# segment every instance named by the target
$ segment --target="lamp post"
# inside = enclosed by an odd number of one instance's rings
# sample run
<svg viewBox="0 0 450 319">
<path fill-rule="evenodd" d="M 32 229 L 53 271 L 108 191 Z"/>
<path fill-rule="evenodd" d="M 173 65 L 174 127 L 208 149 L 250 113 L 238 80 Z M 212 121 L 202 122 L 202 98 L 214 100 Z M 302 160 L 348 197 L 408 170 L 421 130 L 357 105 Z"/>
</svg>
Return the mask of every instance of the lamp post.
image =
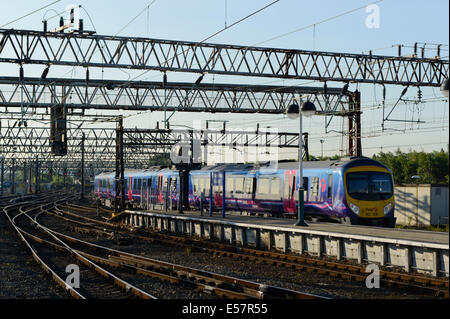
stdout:
<svg viewBox="0 0 450 319">
<path fill-rule="evenodd" d="M 315 114 L 316 110 L 315 106 L 312 102 L 308 101 L 303 103 L 301 109 L 299 105 L 295 103 L 288 107 L 286 113 L 289 119 L 295 119 L 299 118 L 300 122 L 299 143 L 299 152 L 300 156 L 299 163 L 299 183 L 298 216 L 298 220 L 295 226 L 303 226 L 307 227 L 308 225 L 304 220 L 304 199 L 303 176 L 303 142 L 302 138 L 303 134 L 302 125 L 302 117 L 304 116 L 309 117 Z"/>
</svg>

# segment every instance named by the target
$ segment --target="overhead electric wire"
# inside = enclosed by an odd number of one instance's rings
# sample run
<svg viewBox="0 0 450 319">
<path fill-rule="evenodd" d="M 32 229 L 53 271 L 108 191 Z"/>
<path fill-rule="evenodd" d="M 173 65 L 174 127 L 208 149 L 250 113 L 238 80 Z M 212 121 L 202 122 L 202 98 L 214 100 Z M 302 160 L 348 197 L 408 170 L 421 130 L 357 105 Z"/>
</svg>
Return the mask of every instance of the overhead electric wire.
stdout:
<svg viewBox="0 0 450 319">
<path fill-rule="evenodd" d="M 62 0 L 57 0 L 47 5 L 33 11 L 12 21 L 0 26 L 0 28 L 4 28 L 4 27 L 8 26 L 8 25 L 18 21 L 31 15 L 44 9 L 57 3 L 61 1 Z"/>
<path fill-rule="evenodd" d="M 260 12 L 276 3 L 280 1 L 281 0 L 275 0 L 269 4 L 239 20 L 229 26 L 228 26 L 209 36 L 197 44 L 200 44 L 216 36 L 224 31 L 229 29 L 234 26 L 242 22 Z M 123 86 L 150 72 L 152 70 L 149 70 L 145 71 L 139 75 L 135 76 L 133 79 L 129 80 L 123 84 L 122 84 L 118 86 Z M 185 52 L 190 50 L 190 48 L 187 48 L 189 49 L 183 51 L 172 58 L 170 58 L 163 62 L 162 64 L 166 63 L 174 59 L 182 54 L 185 54 Z M 133 115 L 128 116 L 127 118 L 128 118 L 145 113 L 148 111 L 144 111 L 144 112 Z M 195 49 L 196 47 L 192 48 Z"/>
<path fill-rule="evenodd" d="M 332 17 L 328 18 L 312 24 L 305 26 L 289 32 L 279 35 L 264 41 L 256 43 L 257 44 L 251 45 L 254 46 L 259 45 L 276 40 L 283 37 L 302 31 L 318 25 L 338 18 L 354 12 L 358 11 L 367 7 L 369 5 L 365 5 L 360 7 L 359 7 Z M 368 4 L 377 4 L 384 1 L 385 0 L 378 0 L 378 1 Z"/>
<path fill-rule="evenodd" d="M 226 26 L 222 29 L 208 37 L 199 43 L 202 43 L 212 38 L 226 30 L 238 24 L 262 11 L 280 1 L 281 0 L 276 0 L 269 4 L 254 12 L 239 20 L 235 22 L 229 26 Z"/>
<path fill-rule="evenodd" d="M 148 5 L 133 18 L 119 31 L 114 35 L 114 37 L 118 35 L 124 30 L 140 16 L 153 5 L 156 1 L 157 0 L 154 0 Z"/>
</svg>

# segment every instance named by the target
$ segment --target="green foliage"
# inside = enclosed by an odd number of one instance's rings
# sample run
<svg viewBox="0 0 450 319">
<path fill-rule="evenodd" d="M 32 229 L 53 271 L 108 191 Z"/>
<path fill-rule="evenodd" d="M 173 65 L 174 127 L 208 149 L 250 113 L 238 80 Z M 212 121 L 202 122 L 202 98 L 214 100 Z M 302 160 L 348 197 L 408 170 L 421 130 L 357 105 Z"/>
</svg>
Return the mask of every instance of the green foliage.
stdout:
<svg viewBox="0 0 450 319">
<path fill-rule="evenodd" d="M 382 153 L 373 156 L 373 159 L 378 161 L 390 168 L 394 176 L 395 184 L 408 183 L 433 184 L 449 184 L 449 152 L 442 149 L 441 151 L 435 151 L 431 153 L 419 152 L 415 151 L 407 153 L 404 153 L 398 150 L 394 153 Z M 419 176 L 421 177 L 417 180 L 412 179 L 412 176 Z"/>
<path fill-rule="evenodd" d="M 162 154 L 158 154 L 153 156 L 150 160 L 150 165 L 161 166 L 171 166 L 172 164 L 172 162 L 170 158 L 170 154 L 169 153 L 166 153 Z"/>
</svg>

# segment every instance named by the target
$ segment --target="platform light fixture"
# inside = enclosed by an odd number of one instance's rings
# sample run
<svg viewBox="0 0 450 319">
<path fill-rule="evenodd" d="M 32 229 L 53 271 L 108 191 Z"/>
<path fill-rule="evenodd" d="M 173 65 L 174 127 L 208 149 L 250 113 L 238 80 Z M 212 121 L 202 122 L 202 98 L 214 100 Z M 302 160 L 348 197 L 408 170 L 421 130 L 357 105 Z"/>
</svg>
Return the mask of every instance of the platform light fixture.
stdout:
<svg viewBox="0 0 450 319">
<path fill-rule="evenodd" d="M 294 103 L 287 108 L 286 113 L 288 118 L 293 120 L 299 118 L 300 120 L 299 148 L 299 181 L 298 216 L 298 220 L 295 226 L 302 226 L 307 227 L 308 225 L 304 220 L 304 199 L 303 176 L 303 143 L 302 136 L 303 138 L 302 125 L 302 116 L 309 117 L 313 116 L 316 112 L 316 107 L 313 102 L 307 101 L 303 103 L 301 109 L 296 100 L 294 100 Z"/>
</svg>

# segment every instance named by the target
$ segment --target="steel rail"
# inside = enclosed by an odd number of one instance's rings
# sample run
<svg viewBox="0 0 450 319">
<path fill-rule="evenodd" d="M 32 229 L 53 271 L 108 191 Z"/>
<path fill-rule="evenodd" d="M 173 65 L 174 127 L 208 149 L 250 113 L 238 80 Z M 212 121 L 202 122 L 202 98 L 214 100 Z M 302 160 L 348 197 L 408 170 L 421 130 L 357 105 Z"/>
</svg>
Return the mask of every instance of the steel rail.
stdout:
<svg viewBox="0 0 450 319">
<path fill-rule="evenodd" d="M 32 246 L 29 242 L 25 240 L 24 235 L 35 240 L 48 244 L 49 241 L 33 235 L 21 228 L 17 226 L 16 219 L 21 216 L 25 216 L 33 222 L 35 226 L 42 230 L 55 241 L 60 243 L 61 246 L 54 244 L 50 246 L 61 251 L 61 247 L 67 254 L 71 255 L 91 269 L 106 279 L 112 281 L 114 286 L 116 286 L 125 291 L 132 294 L 137 297 L 145 299 L 156 299 L 155 297 L 130 284 L 92 262 L 72 249 L 51 232 L 31 218 L 29 214 L 31 211 L 38 210 L 40 212 L 37 216 L 42 213 L 45 207 L 54 204 L 43 204 L 38 207 L 34 207 L 26 211 L 22 208 L 18 210 L 21 212 L 9 220 L 16 229 L 22 239 L 26 241 L 27 245 L 32 251 L 33 255 L 37 257 L 39 263 L 43 265 L 44 268 L 52 273 L 54 279 L 65 289 L 70 289 L 71 295 L 74 296 L 85 299 L 86 297 L 81 294 L 78 290 L 67 285 L 56 273 L 49 265 L 44 263 L 42 258 L 40 258 L 35 247 Z"/>
<path fill-rule="evenodd" d="M 263 285 L 253 282 L 219 274 L 165 262 L 120 251 L 94 244 L 75 238 L 47 228 L 57 236 L 78 244 L 101 250 L 108 253 L 108 259 L 94 255 L 81 252 L 79 253 L 96 262 L 106 264 L 113 267 L 125 266 L 139 274 L 156 277 L 173 282 L 178 282 L 197 286 L 199 289 L 220 295 L 235 298 L 280 298 L 311 299 L 323 299 L 323 297 L 278 287 Z M 69 219 L 65 218 L 66 222 Z"/>
<path fill-rule="evenodd" d="M 105 227 L 112 227 L 116 232 L 125 229 L 125 233 L 140 240 L 146 240 L 181 247 L 188 247 L 213 254 L 274 265 L 299 270 L 314 271 L 321 274 L 328 274 L 329 276 L 358 281 L 365 281 L 367 275 L 365 271 L 365 267 L 303 256 L 291 255 L 242 247 L 237 247 L 220 243 L 189 239 L 185 237 L 165 234 L 157 232 L 144 231 L 136 228 L 121 224 L 113 223 L 109 221 L 105 222 L 71 213 L 67 212 L 68 215 L 84 219 L 92 223 L 97 223 Z M 380 270 L 380 275 L 381 281 L 384 285 L 389 287 L 396 286 L 403 288 L 413 288 L 433 293 L 445 297 L 449 297 L 449 281 L 415 274 L 409 274 L 390 271 Z M 80 210 L 81 206 L 77 206 L 73 204 L 65 203 L 70 207 Z M 144 234 L 144 236 L 139 236 L 136 234 Z M 135 232 L 130 235 L 130 231 Z M 85 228 L 83 231 L 89 231 Z"/>
</svg>

